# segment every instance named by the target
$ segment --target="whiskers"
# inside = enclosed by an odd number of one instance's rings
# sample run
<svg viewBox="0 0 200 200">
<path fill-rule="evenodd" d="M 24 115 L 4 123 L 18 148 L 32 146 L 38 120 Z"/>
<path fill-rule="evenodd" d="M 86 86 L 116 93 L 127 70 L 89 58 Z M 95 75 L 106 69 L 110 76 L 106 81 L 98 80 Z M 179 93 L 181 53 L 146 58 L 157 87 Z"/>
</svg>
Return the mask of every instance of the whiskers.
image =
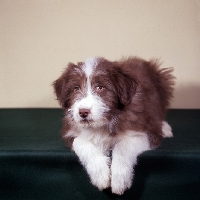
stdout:
<svg viewBox="0 0 200 200">
<path fill-rule="evenodd" d="M 65 113 L 65 118 L 67 118 L 67 121 L 69 125 L 75 125 L 75 123 L 72 113 L 72 109 L 68 109 Z"/>
</svg>

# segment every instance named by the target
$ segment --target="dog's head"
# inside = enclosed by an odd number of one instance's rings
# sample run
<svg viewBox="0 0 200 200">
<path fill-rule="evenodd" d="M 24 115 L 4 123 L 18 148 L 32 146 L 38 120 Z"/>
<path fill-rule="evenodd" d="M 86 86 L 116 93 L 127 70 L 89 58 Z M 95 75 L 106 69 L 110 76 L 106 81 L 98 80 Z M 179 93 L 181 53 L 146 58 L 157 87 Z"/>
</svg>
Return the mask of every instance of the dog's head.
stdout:
<svg viewBox="0 0 200 200">
<path fill-rule="evenodd" d="M 131 78 L 128 71 L 126 71 L 126 68 L 121 67 L 120 63 L 108 61 L 102 58 L 92 58 L 77 64 L 69 63 L 68 66 L 61 76 L 53 84 L 55 93 L 59 102 L 62 107 L 66 112 L 67 117 L 70 118 L 71 122 L 76 124 L 85 126 L 98 127 L 106 125 L 116 117 L 127 105 L 131 103 L 132 97 L 136 89 L 136 81 Z"/>
</svg>

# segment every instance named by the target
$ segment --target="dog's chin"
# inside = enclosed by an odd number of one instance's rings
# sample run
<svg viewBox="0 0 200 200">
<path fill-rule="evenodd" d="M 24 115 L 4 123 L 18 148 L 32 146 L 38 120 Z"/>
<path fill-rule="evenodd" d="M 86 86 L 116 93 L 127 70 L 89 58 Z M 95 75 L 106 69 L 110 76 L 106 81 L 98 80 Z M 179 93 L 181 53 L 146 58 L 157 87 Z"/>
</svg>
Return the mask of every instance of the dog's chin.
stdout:
<svg viewBox="0 0 200 200">
<path fill-rule="evenodd" d="M 84 118 L 86 119 L 81 119 L 81 120 L 77 122 L 77 125 L 82 128 L 98 128 L 102 127 L 106 125 L 106 121 L 104 120 L 96 120 L 90 119 Z"/>
<path fill-rule="evenodd" d="M 91 125 L 95 122 L 93 120 L 85 118 L 86 119 L 81 119 L 79 122 L 80 125 L 87 126 L 93 126 Z"/>
</svg>

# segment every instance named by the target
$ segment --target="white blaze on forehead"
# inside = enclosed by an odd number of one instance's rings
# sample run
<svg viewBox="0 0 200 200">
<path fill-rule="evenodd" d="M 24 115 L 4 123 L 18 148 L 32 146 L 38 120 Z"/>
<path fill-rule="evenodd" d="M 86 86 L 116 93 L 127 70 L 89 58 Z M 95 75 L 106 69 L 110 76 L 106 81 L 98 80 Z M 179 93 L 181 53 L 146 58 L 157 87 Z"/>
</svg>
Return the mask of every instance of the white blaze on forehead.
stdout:
<svg viewBox="0 0 200 200">
<path fill-rule="evenodd" d="M 82 98 L 76 100 L 72 107 L 71 108 L 71 112 L 73 116 L 74 121 L 81 126 L 82 126 L 82 118 L 79 114 L 80 109 L 89 109 L 90 111 L 89 116 L 88 114 L 87 120 L 89 120 L 89 125 L 93 126 L 94 127 L 99 127 L 104 126 L 106 122 L 107 122 L 105 117 L 104 114 L 105 113 L 109 111 L 109 109 L 98 95 L 97 96 L 93 90 L 91 83 L 91 78 L 97 65 L 99 64 L 100 60 L 99 58 L 89 58 L 82 64 L 81 69 L 86 76 L 86 82 L 84 85 L 84 90 Z M 88 125 L 88 123 L 84 124 L 83 122 L 83 125 Z"/>
<path fill-rule="evenodd" d="M 85 61 L 83 70 L 85 71 L 87 77 L 88 79 L 97 65 L 98 63 L 98 59 L 96 58 L 90 58 Z"/>
</svg>

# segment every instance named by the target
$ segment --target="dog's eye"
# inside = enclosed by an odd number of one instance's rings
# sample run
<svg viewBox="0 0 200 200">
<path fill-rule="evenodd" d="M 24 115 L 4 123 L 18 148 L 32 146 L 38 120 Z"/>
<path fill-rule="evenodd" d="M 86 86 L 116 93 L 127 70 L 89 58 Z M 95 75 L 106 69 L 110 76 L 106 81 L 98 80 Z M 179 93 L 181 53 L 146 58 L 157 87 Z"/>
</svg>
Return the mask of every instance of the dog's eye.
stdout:
<svg viewBox="0 0 200 200">
<path fill-rule="evenodd" d="M 80 87 L 79 86 L 75 86 L 73 91 L 76 92 L 80 90 Z"/>
<path fill-rule="evenodd" d="M 100 85 L 101 86 L 97 86 L 96 88 L 96 92 L 97 90 L 99 92 L 104 90 L 104 87 Z"/>
</svg>

